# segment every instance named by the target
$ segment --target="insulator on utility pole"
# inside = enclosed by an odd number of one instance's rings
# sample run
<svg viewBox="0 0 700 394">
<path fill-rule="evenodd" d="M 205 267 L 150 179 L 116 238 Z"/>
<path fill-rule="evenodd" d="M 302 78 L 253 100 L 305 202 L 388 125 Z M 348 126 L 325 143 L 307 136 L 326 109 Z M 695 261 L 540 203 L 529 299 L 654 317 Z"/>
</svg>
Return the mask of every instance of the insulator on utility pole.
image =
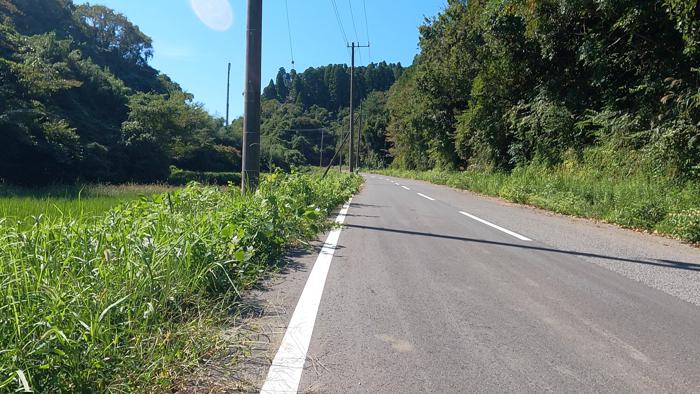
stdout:
<svg viewBox="0 0 700 394">
<path fill-rule="evenodd" d="M 245 78 L 245 97 L 244 120 L 242 166 L 242 192 L 255 191 L 259 182 L 260 164 L 260 137 L 261 115 L 261 63 L 262 19 L 262 0 L 248 0 L 246 65 Z"/>
</svg>

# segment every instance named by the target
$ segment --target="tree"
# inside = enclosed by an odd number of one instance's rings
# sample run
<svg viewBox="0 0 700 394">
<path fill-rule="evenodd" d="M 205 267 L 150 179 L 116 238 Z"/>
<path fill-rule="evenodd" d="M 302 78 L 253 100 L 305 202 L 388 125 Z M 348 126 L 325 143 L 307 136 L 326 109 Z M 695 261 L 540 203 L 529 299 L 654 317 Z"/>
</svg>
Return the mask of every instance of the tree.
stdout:
<svg viewBox="0 0 700 394">
<path fill-rule="evenodd" d="M 128 62 L 140 65 L 146 65 L 153 54 L 152 42 L 151 38 L 142 33 L 139 28 L 131 23 L 124 15 L 104 6 L 86 3 L 75 8 L 75 14 L 81 22 L 81 26 L 85 34 L 100 51 L 119 57 Z"/>
<path fill-rule="evenodd" d="M 278 93 L 273 80 L 270 80 L 270 82 L 267 87 L 264 88 L 262 96 L 266 99 L 270 100 L 279 98 L 278 97 Z"/>
<path fill-rule="evenodd" d="M 275 86 L 277 94 L 277 97 L 280 102 L 286 102 L 288 98 L 289 94 L 289 76 L 284 68 L 280 68 L 277 74 L 276 78 L 276 82 Z"/>
</svg>

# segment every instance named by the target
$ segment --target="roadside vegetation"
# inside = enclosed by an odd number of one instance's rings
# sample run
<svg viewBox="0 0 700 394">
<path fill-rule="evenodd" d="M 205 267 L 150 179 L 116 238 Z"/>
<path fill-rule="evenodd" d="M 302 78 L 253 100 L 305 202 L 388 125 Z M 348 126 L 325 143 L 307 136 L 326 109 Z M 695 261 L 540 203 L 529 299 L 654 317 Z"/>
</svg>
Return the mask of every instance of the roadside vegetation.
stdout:
<svg viewBox="0 0 700 394">
<path fill-rule="evenodd" d="M 526 204 L 564 214 L 600 220 L 635 229 L 641 229 L 671 236 L 689 242 L 700 243 L 700 185 L 696 182 L 679 182 L 666 177 L 652 177 L 646 171 L 632 172 L 619 171 L 625 167 L 612 168 L 589 163 L 598 163 L 592 159 L 586 165 L 575 159 L 567 160 L 555 166 L 535 162 L 508 172 L 502 171 L 469 169 L 465 171 L 430 170 L 424 171 L 393 169 L 381 170 L 377 172 L 387 175 L 416 179 L 502 198 L 513 202 Z"/>
<path fill-rule="evenodd" d="M 255 285 L 262 276 L 276 265 L 287 245 L 314 237 L 327 223 L 327 215 L 359 189 L 361 178 L 354 175 L 332 173 L 323 181 L 316 175 L 274 173 L 265 177 L 257 194 L 241 195 L 238 188 L 205 187 L 193 184 L 179 190 L 125 202 L 101 214 L 98 219 L 81 216 L 46 215 L 41 221 L 28 217 L 29 227 L 0 218 L 0 298 L 0 391 L 31 389 L 37 392 L 138 392 L 171 390 L 182 376 L 216 345 L 217 340 L 214 326 L 226 319 L 241 292 Z"/>
</svg>

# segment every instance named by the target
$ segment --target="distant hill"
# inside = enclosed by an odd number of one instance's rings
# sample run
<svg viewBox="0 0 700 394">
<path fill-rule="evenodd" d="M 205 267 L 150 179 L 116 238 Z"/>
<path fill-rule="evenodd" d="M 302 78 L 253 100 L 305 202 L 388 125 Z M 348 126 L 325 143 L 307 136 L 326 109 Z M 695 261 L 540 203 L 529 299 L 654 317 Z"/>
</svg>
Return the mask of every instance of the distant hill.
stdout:
<svg viewBox="0 0 700 394">
<path fill-rule="evenodd" d="M 197 170 L 237 170 L 239 155 L 235 139 L 227 138 L 222 119 L 214 119 L 172 80 L 148 65 L 153 53 L 152 40 L 123 15 L 103 6 L 75 5 L 69 0 L 0 0 L 0 152 L 0 179 L 13 183 L 38 184 L 51 182 L 96 181 L 116 182 L 131 181 L 161 181 L 167 179 L 170 164 Z"/>
<path fill-rule="evenodd" d="M 349 129 L 350 73 L 350 67 L 344 64 L 332 64 L 327 66 L 313 67 L 299 73 L 295 69 L 288 72 L 281 67 L 277 75 L 263 90 L 263 114 L 262 135 L 264 148 L 262 152 L 264 169 L 271 164 L 284 168 L 292 165 L 327 164 Z M 361 131 L 361 148 L 365 159 L 376 165 L 386 164 L 388 147 L 385 135 L 387 119 L 384 107 L 388 91 L 405 71 L 401 64 L 390 64 L 379 62 L 356 68 L 354 96 L 357 133 Z M 240 118 L 236 123 L 239 130 L 243 126 Z"/>
</svg>

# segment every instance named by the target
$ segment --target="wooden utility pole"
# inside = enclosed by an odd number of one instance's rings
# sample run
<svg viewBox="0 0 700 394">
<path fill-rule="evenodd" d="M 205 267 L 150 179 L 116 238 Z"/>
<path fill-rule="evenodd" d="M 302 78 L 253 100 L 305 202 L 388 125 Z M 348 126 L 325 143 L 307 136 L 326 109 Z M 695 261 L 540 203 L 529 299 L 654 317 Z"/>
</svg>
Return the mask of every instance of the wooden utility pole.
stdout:
<svg viewBox="0 0 700 394">
<path fill-rule="evenodd" d="M 349 165 L 349 169 L 351 173 L 354 172 L 354 161 L 353 157 L 355 152 L 354 151 L 354 80 L 355 58 L 355 48 L 368 48 L 369 44 L 365 46 L 360 45 L 353 42 L 348 46 L 351 50 L 351 64 L 350 87 L 350 124 L 349 147 L 349 153 L 348 157 Z"/>
<path fill-rule="evenodd" d="M 259 182 L 260 164 L 260 137 L 261 115 L 261 73 L 262 15 L 262 0 L 248 0 L 247 19 L 247 47 L 246 51 L 245 96 L 242 167 L 242 192 L 255 191 Z"/>
<path fill-rule="evenodd" d="M 226 120 L 225 125 L 228 126 L 229 124 L 229 118 L 230 98 L 230 78 L 231 68 L 231 64 L 229 61 L 228 66 L 227 80 L 226 109 Z"/>
</svg>

